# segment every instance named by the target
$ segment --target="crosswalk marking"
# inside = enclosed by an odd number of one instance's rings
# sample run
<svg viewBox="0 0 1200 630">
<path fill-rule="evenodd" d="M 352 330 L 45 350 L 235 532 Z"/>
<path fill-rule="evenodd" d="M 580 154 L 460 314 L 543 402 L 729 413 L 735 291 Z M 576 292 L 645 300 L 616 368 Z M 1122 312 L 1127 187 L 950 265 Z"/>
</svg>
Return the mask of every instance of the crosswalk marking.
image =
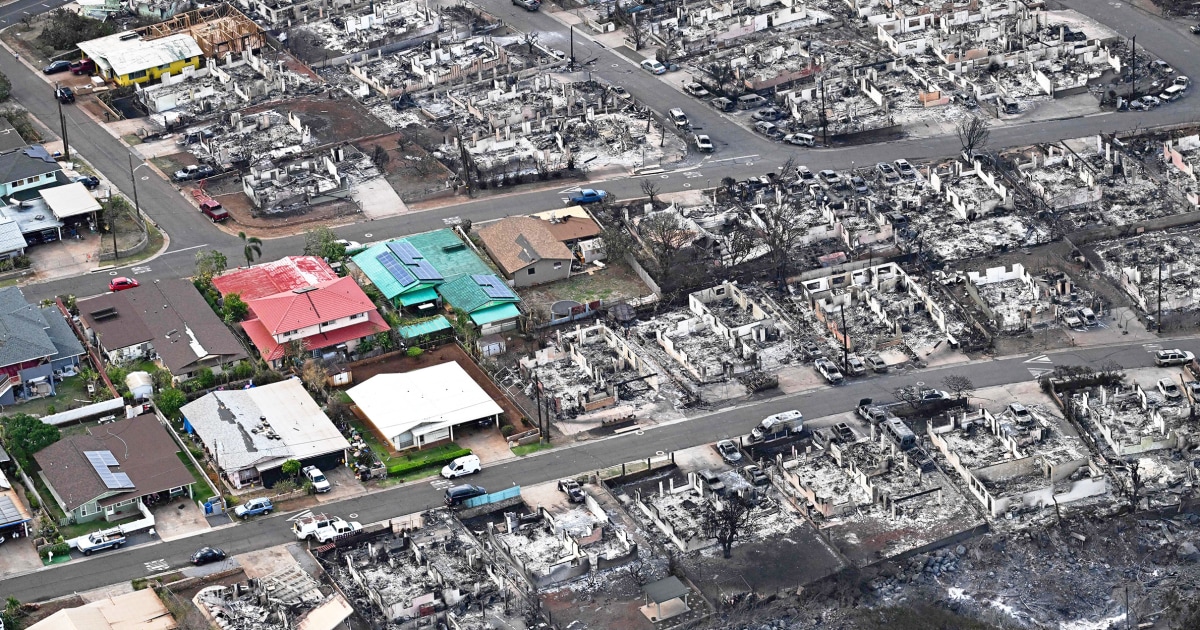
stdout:
<svg viewBox="0 0 1200 630">
<path fill-rule="evenodd" d="M 169 569 L 170 565 L 163 559 L 159 559 L 153 561 L 144 563 L 147 571 L 163 571 Z"/>
<path fill-rule="evenodd" d="M 287 521 L 291 522 L 306 518 L 313 515 L 312 510 L 305 510 L 288 518 Z"/>
<path fill-rule="evenodd" d="M 1031 375 L 1034 380 L 1040 379 L 1041 377 L 1054 371 L 1053 369 L 1035 368 L 1026 368 Z"/>
</svg>

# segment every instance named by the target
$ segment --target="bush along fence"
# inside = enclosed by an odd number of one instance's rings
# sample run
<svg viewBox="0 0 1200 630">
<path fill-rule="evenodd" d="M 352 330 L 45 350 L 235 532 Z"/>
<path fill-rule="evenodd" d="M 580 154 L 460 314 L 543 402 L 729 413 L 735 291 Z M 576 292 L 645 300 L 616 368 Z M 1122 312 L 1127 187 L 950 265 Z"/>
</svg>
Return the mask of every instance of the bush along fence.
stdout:
<svg viewBox="0 0 1200 630">
<path fill-rule="evenodd" d="M 387 465 L 387 474 L 390 476 L 397 476 L 423 468 L 429 467 L 442 466 L 457 458 L 472 454 L 469 449 L 459 449 L 434 458 L 394 462 Z"/>
</svg>

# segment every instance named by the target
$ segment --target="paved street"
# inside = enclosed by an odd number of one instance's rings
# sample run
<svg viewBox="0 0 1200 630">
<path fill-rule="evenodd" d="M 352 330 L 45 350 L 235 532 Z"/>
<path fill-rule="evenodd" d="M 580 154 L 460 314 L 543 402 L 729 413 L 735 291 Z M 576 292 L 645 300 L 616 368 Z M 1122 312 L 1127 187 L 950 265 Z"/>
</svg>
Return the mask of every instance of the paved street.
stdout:
<svg viewBox="0 0 1200 630">
<path fill-rule="evenodd" d="M 653 104 L 660 112 L 681 105 L 718 143 L 718 152 L 695 163 L 666 173 L 644 176 L 656 179 L 664 192 L 711 187 L 727 176 L 741 178 L 774 170 L 791 154 L 815 169 L 869 165 L 882 160 L 936 158 L 956 153 L 960 146 L 954 137 L 908 139 L 871 145 L 805 150 L 767 141 L 724 119 L 722 114 L 678 92 L 588 38 L 582 29 L 575 29 L 576 56 L 581 62 L 594 59 L 592 74 L 623 85 L 638 99 Z M 140 204 L 172 239 L 166 254 L 139 266 L 150 270 L 120 271 L 144 279 L 188 276 L 192 271 L 196 248 L 219 248 L 233 260 L 239 260 L 241 248 L 236 239 L 214 228 L 166 181 L 144 168 L 138 174 Z M 464 203 L 336 229 L 340 236 L 359 241 L 369 241 L 443 227 L 448 216 L 480 222 L 531 210 L 560 206 L 565 195 L 557 190 L 495 195 Z M 1181 101 L 1149 112 L 1097 114 L 1075 118 L 995 127 L 991 134 L 991 146 L 1012 146 L 1196 120 L 1200 100 L 1193 94 Z M 1063 4 L 1115 27 L 1122 35 L 1140 34 L 1139 41 L 1188 76 L 1200 77 L 1200 39 L 1188 33 L 1186 25 L 1166 22 L 1124 3 L 1099 3 L 1086 0 L 1068 0 Z M 68 108 L 71 143 L 126 194 L 133 195 L 124 144 L 74 108 Z M 485 0 L 482 4 L 522 31 L 539 33 L 546 45 L 569 51 L 568 29 L 546 13 L 518 11 L 507 0 Z M 15 98 L 35 113 L 57 111 L 51 92 L 41 78 L 10 57 L 2 57 L 0 67 L 13 81 Z M 103 291 L 107 279 L 86 276 L 27 286 L 26 294 L 39 299 L 61 294 L 90 295 Z M 301 237 L 269 239 L 264 247 L 264 260 L 301 251 Z M 640 196 L 640 176 L 605 182 L 601 186 L 621 197 Z M 58 4 L 23 1 L 0 8 L 0 26 L 34 7 L 49 8 Z"/>
<path fill-rule="evenodd" d="M 699 418 L 649 428 L 642 434 L 627 433 L 605 440 L 578 443 L 489 467 L 470 481 L 495 491 L 515 484 L 531 485 L 685 448 L 745 433 L 764 416 L 796 407 L 811 419 L 852 410 L 863 396 L 886 401 L 896 388 L 920 381 L 934 387 L 949 373 L 965 375 L 979 388 L 1031 380 L 1030 369 L 1043 369 L 1057 365 L 1099 365 L 1113 360 L 1128 368 L 1151 366 L 1154 345 L 1130 344 L 1111 347 L 1047 353 L 1050 363 L 1023 356 L 929 370 L 910 375 L 895 375 L 856 381 L 842 387 L 822 389 L 799 395 L 777 397 L 720 410 Z M 150 573 L 145 564 L 164 559 L 172 568 L 180 566 L 196 548 L 207 545 L 218 546 L 233 555 L 293 540 L 286 514 L 278 514 L 231 528 L 212 531 L 196 537 L 99 554 L 91 558 L 0 581 L 0 596 L 12 595 L 23 601 L 41 600 L 127 580 Z M 321 506 L 325 512 L 368 523 L 426 510 L 441 504 L 441 490 L 426 481 Z M 1200 352 L 1200 340 L 1172 341 L 1171 346 Z"/>
<path fill-rule="evenodd" d="M 850 410 L 861 397 L 887 398 L 896 387 L 921 381 L 935 386 L 950 371 L 970 377 L 978 388 L 1030 380 L 1029 357 L 1018 357 L 865 380 L 794 396 L 778 397 L 712 413 L 704 417 L 599 441 L 576 444 L 488 468 L 476 481 L 493 490 L 517 483 L 532 484 L 744 433 L 764 415 L 796 407 L 812 418 Z M 911 139 L 864 146 L 799 151 L 752 135 L 697 101 L 679 93 L 577 32 L 575 56 L 583 62 L 596 57 L 592 73 L 625 86 L 635 96 L 662 111 L 680 104 L 718 143 L 718 153 L 681 169 L 654 175 L 665 192 L 708 187 L 727 176 L 738 178 L 773 170 L 791 154 L 815 168 L 844 168 L 900 158 L 920 159 L 951 155 L 960 149 L 956 138 Z M 176 568 L 200 545 L 216 545 L 234 554 L 285 542 L 291 538 L 285 514 L 183 540 L 108 553 L 0 582 L 0 593 L 28 601 L 44 599 L 138 577 L 148 572 L 146 565 L 161 560 Z M 138 194 L 142 207 L 171 237 L 168 252 L 141 266 L 150 268 L 136 275 L 143 280 L 191 275 L 195 250 L 218 247 L 235 262 L 242 251 L 237 240 L 213 228 L 169 183 L 143 168 L 138 174 Z M 555 190 L 504 195 L 338 229 L 339 235 L 359 241 L 374 240 L 441 227 L 453 216 L 479 221 L 561 205 L 563 193 Z M 1180 102 L 1146 113 L 1106 114 L 993 128 L 991 145 L 1009 146 L 1195 120 L 1199 100 L 1194 94 Z M 1139 41 L 1185 74 L 1200 78 L 1200 41 L 1179 24 L 1166 23 L 1124 3 L 1066 0 L 1063 4 L 1105 22 L 1124 35 L 1139 34 Z M 67 115 L 73 151 L 79 150 L 126 194 L 132 196 L 125 145 L 75 108 L 69 106 Z M 440 491 L 427 481 L 325 506 L 327 511 L 368 523 L 440 505 Z M 11 78 L 15 99 L 52 124 L 57 107 L 43 78 L 10 56 L 0 56 L 0 69 Z M 1129 345 L 1050 353 L 1053 364 L 1100 364 L 1112 360 L 1130 368 L 1150 365 L 1149 347 Z M 567 51 L 567 29 L 546 14 L 514 11 L 507 0 L 489 0 L 484 4 L 522 30 L 543 33 L 547 44 Z M 66 292 L 82 296 L 102 292 L 109 273 L 103 273 L 24 287 L 27 295 L 38 299 Z M 0 26 L 14 23 L 24 15 L 64 4 L 23 0 L 0 8 Z M 303 247 L 300 236 L 266 241 L 264 260 L 296 253 Z M 639 196 L 639 178 L 624 178 L 602 184 L 620 197 Z M 1200 352 L 1197 340 L 1170 344 Z"/>
</svg>

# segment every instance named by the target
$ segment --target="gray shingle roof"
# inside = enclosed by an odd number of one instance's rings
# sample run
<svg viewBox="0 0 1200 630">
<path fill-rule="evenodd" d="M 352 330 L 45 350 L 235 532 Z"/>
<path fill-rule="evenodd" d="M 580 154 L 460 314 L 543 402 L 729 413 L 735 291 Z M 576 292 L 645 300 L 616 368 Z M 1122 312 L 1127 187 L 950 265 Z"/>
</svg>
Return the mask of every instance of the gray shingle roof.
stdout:
<svg viewBox="0 0 1200 630">
<path fill-rule="evenodd" d="M 0 153 L 0 183 L 6 183 L 61 170 L 54 158 L 40 145 L 33 145 L 21 149 Z"/>
<path fill-rule="evenodd" d="M 55 356 L 59 351 L 46 330 L 48 326 L 41 311 L 36 307 L 29 304 L 18 287 L 7 287 L 0 290 L 0 366 L 7 366 L 38 359 Z"/>
<path fill-rule="evenodd" d="M 47 324 L 46 333 L 57 350 L 57 355 L 53 358 L 58 359 L 84 354 L 84 349 L 77 336 L 63 317 L 57 306 L 47 306 L 41 308 L 42 315 Z"/>
<path fill-rule="evenodd" d="M 22 233 L 19 225 L 15 220 L 5 217 L 0 217 L 0 253 L 7 253 L 22 250 L 27 247 L 27 243 Z"/>
</svg>

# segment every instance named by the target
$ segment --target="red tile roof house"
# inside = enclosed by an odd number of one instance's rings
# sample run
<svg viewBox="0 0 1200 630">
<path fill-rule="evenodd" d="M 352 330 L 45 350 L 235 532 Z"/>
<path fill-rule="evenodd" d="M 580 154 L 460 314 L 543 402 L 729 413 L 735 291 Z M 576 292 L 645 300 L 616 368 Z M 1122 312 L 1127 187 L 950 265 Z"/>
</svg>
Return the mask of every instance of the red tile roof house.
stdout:
<svg viewBox="0 0 1200 630">
<path fill-rule="evenodd" d="M 351 277 L 340 278 L 322 259 L 314 257 L 289 257 L 281 260 L 234 271 L 214 279 L 213 284 L 223 296 L 237 293 L 248 305 L 251 318 L 242 323 L 242 328 L 268 364 L 276 368 L 281 367 L 289 344 L 302 339 L 307 350 L 315 356 L 352 352 L 361 339 L 390 329 L 372 302 Z"/>
</svg>

